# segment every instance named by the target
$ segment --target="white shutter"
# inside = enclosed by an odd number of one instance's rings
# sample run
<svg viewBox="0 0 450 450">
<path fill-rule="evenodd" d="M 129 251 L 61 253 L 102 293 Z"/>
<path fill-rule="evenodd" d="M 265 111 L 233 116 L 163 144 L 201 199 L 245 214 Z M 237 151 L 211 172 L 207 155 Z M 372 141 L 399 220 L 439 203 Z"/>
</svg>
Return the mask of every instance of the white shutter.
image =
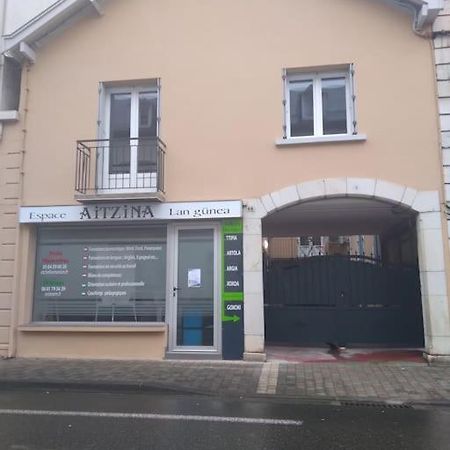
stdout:
<svg viewBox="0 0 450 450">
<path fill-rule="evenodd" d="M 350 93 L 349 91 L 350 99 L 350 105 L 351 109 L 350 113 L 351 125 L 351 130 L 353 135 L 358 135 L 358 129 L 356 117 L 356 96 L 355 92 L 354 69 L 354 64 L 352 63 L 349 67 L 349 85 Z"/>
<path fill-rule="evenodd" d="M 106 105 L 106 95 L 104 83 L 100 81 L 98 89 L 98 107 L 97 130 L 97 139 L 103 139 L 107 138 L 107 131 L 105 128 L 105 121 L 106 113 L 105 109 Z"/>
<path fill-rule="evenodd" d="M 283 102 L 282 100 L 283 106 L 283 139 L 287 139 L 288 114 L 289 114 L 287 102 L 287 98 L 289 94 L 288 91 L 287 70 L 283 69 L 282 77 L 283 85 Z"/>
</svg>

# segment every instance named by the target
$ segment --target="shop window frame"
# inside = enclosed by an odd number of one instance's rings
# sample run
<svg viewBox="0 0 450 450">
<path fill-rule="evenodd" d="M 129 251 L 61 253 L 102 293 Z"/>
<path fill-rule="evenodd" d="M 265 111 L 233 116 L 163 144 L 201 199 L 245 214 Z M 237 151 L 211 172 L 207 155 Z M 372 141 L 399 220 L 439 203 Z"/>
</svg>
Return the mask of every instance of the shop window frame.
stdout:
<svg viewBox="0 0 450 450">
<path fill-rule="evenodd" d="M 37 317 L 37 302 L 39 301 L 36 292 L 38 279 L 39 257 L 39 246 L 42 242 L 41 237 L 43 230 L 49 231 L 56 230 L 64 232 L 79 231 L 81 229 L 88 232 L 94 230 L 98 233 L 103 233 L 104 229 L 98 226 L 76 227 L 78 228 L 57 226 L 43 227 L 37 227 L 36 238 L 35 253 L 32 284 L 30 316 L 30 325 L 39 327 L 46 326 L 58 328 L 77 327 L 111 327 L 115 328 L 134 327 L 148 327 L 155 328 L 167 325 L 167 287 L 168 265 L 168 240 L 167 227 L 155 224 L 152 228 L 165 228 L 164 237 L 165 248 L 164 281 L 164 290 L 163 305 L 161 306 L 162 320 L 154 320 L 150 321 L 140 320 L 129 321 L 125 320 L 108 320 L 104 321 L 98 320 L 39 320 Z M 104 240 L 90 237 L 81 245 L 95 245 L 99 246 L 111 244 L 112 239 L 115 244 L 141 244 L 155 245 L 150 235 L 148 238 L 140 236 L 137 240 L 121 237 L 109 238 Z M 66 243 L 79 243 L 80 237 L 71 236 L 67 239 L 59 238 L 61 244 Z M 126 227 L 132 232 L 137 229 L 146 232 L 150 229 L 139 226 Z M 117 232 L 124 229 L 124 227 L 116 226 L 111 226 L 107 228 Z M 89 313 L 81 312 L 80 315 L 89 315 Z M 49 243 L 44 241 L 44 246 Z M 94 303 L 94 299 L 89 301 Z M 157 314 L 150 314 L 149 312 L 148 316 Z M 90 311 L 92 313 L 92 307 Z"/>
</svg>

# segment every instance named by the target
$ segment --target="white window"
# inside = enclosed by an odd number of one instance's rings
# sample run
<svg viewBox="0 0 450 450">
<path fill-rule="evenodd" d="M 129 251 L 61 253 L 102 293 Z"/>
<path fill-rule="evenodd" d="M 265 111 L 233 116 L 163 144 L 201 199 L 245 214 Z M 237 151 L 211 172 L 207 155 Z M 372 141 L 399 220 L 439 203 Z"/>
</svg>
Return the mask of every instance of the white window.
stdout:
<svg viewBox="0 0 450 450">
<path fill-rule="evenodd" d="M 353 69 L 349 65 L 347 68 L 331 71 L 315 71 L 311 72 L 293 71 L 285 71 L 284 77 L 285 91 L 285 127 L 283 139 L 276 143 L 281 144 L 291 141 L 295 143 L 308 142 L 319 142 L 337 140 L 356 140 L 365 139 L 365 137 L 357 134 L 354 103 L 353 80 Z"/>
<path fill-rule="evenodd" d="M 319 236 L 302 236 L 298 238 L 298 257 L 306 257 L 322 255 L 323 253 L 323 238 Z"/>
<path fill-rule="evenodd" d="M 118 87 L 110 86 L 103 86 L 101 90 L 100 134 L 99 138 L 105 140 L 100 156 L 102 160 L 101 169 L 99 176 L 98 188 L 111 191 L 127 189 L 138 190 L 150 190 L 156 188 L 158 151 L 159 115 L 159 90 L 156 82 L 151 82 L 146 85 Z"/>
</svg>

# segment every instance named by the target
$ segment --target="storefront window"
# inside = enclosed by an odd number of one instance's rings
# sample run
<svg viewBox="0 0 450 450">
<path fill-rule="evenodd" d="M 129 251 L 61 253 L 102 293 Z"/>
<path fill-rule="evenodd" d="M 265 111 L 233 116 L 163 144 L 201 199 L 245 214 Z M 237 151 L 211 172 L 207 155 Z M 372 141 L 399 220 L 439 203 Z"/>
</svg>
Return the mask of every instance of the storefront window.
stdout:
<svg viewBox="0 0 450 450">
<path fill-rule="evenodd" d="M 131 228 L 43 228 L 39 230 L 38 238 L 34 296 L 33 321 L 56 322 L 165 322 L 166 266 L 166 227 Z"/>
</svg>

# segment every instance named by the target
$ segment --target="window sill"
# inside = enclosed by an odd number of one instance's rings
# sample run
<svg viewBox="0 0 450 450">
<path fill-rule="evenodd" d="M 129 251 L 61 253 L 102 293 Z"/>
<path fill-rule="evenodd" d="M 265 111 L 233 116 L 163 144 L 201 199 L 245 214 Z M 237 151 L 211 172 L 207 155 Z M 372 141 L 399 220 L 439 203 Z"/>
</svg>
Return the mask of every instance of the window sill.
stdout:
<svg viewBox="0 0 450 450">
<path fill-rule="evenodd" d="M 19 119 L 19 112 L 16 110 L 1 110 L 0 113 L 0 122 L 5 122 L 18 121 Z"/>
<path fill-rule="evenodd" d="M 276 140 L 276 146 L 279 147 L 292 145 L 313 144 L 327 143 L 340 142 L 346 142 L 363 141 L 367 140 L 367 136 L 363 134 L 357 134 L 355 135 L 338 135 L 320 136 L 302 137 L 284 138 Z"/>
<path fill-rule="evenodd" d="M 158 323 L 150 324 L 146 323 L 145 325 L 137 324 L 123 324 L 119 325 L 113 324 L 104 324 L 92 325 L 84 323 L 83 324 L 61 325 L 44 323 L 46 324 L 35 324 L 35 323 L 19 326 L 18 330 L 22 332 L 50 332 L 83 333 L 153 333 L 151 332 L 161 333 L 165 332 L 167 327 L 165 323 L 157 322 Z"/>
<path fill-rule="evenodd" d="M 132 200 L 164 202 L 165 196 L 163 192 L 154 190 L 148 190 L 148 192 L 134 192 L 128 189 L 121 193 L 100 193 L 100 192 L 89 194 L 76 194 L 74 199 L 81 203 L 85 203 L 103 201 L 121 201 Z"/>
</svg>

